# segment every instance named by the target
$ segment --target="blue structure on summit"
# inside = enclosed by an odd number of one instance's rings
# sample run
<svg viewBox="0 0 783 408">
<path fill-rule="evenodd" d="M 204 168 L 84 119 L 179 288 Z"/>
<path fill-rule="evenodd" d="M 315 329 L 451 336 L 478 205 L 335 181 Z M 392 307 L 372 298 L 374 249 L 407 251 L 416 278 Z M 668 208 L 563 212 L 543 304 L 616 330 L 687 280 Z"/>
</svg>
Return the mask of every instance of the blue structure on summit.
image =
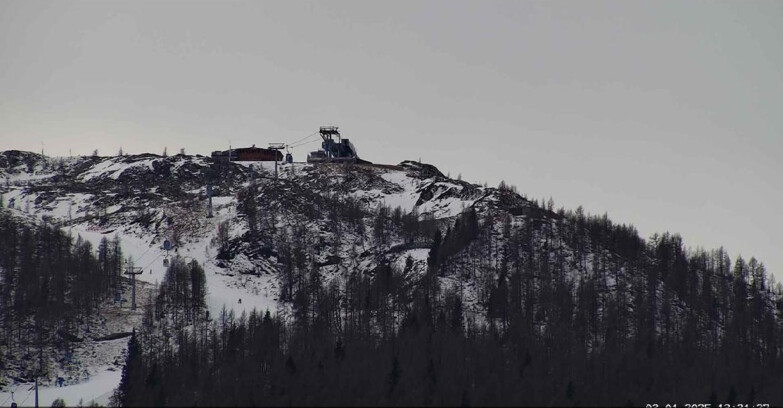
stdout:
<svg viewBox="0 0 783 408">
<path fill-rule="evenodd" d="M 361 161 L 358 157 L 355 146 L 346 138 L 342 138 L 337 126 L 327 126 L 325 127 L 320 127 L 320 135 L 323 140 L 322 145 L 322 150 L 313 151 L 307 156 L 307 163 L 327 163 L 331 162 L 338 163 L 356 163 Z"/>
</svg>

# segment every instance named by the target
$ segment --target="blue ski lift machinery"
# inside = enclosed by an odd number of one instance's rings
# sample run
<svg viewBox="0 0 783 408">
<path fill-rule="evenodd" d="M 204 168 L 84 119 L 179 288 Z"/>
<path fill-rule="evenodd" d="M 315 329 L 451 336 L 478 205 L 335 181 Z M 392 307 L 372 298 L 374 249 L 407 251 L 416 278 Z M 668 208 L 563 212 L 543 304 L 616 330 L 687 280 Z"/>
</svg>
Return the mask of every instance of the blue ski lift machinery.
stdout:
<svg viewBox="0 0 783 408">
<path fill-rule="evenodd" d="M 347 138 L 342 138 L 337 126 L 320 127 L 320 135 L 323 140 L 322 145 L 322 150 L 314 151 L 309 154 L 307 158 L 307 163 L 327 163 L 331 162 L 338 163 L 356 163 L 359 161 L 355 147 Z"/>
</svg>

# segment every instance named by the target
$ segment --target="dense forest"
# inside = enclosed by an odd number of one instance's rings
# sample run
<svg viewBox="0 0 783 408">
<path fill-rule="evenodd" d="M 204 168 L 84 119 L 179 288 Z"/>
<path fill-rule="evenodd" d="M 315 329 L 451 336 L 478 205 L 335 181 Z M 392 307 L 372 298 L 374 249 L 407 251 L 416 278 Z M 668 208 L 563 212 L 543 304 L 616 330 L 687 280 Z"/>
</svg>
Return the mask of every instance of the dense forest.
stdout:
<svg viewBox="0 0 783 408">
<path fill-rule="evenodd" d="M 0 372 L 11 372 L 10 364 L 17 364 L 13 371 L 25 379 L 47 372 L 54 352 L 61 364 L 67 363 L 74 343 L 80 341 L 78 335 L 88 319 L 95 316 L 101 303 L 114 296 L 120 296 L 123 261 L 120 240 L 103 239 L 96 253 L 89 242 L 72 236 L 43 219 L 37 224 L 27 223 L 13 217 L 8 210 L 0 209 Z"/>
<path fill-rule="evenodd" d="M 288 303 L 275 314 L 259 311 L 238 316 L 229 310 L 212 317 L 203 307 L 202 271 L 196 263 L 173 262 L 156 300 L 147 305 L 144 323 L 130 340 L 128 358 L 115 401 L 127 406 L 172 405 L 642 405 L 649 403 L 783 403 L 783 298 L 780 287 L 755 258 L 730 260 L 725 250 L 687 249 L 678 235 L 665 233 L 643 240 L 632 226 L 614 224 L 605 216 L 587 216 L 582 210 L 553 212 L 552 203 L 532 206 L 524 223 L 516 223 L 509 215 L 490 212 L 480 218 L 471 207 L 445 228 L 431 220 L 381 206 L 364 226 L 362 209 L 327 198 L 319 207 L 338 234 L 369 228 L 374 242 L 401 240 L 408 247 L 429 247 L 426 273 L 414 273 L 411 258 L 404 267 L 382 264 L 366 275 L 346 268 L 342 278 L 325 280 L 312 256 L 315 244 L 305 234 L 286 231 L 266 232 L 251 225 L 249 240 L 275 252 L 281 261 L 281 299 Z M 243 197 L 244 213 L 254 223 L 262 223 L 266 216 L 251 198 Z M 464 293 L 475 292 L 479 308 L 470 308 Z M 231 246 L 227 240 L 221 244 L 221 256 L 230 256 Z"/>
</svg>

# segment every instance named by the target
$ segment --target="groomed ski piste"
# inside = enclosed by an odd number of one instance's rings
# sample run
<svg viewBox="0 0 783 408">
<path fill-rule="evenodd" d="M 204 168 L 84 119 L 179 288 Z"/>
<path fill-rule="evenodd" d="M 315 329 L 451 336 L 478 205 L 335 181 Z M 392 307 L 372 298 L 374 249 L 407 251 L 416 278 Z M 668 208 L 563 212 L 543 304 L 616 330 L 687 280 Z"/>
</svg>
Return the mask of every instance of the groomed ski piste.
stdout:
<svg viewBox="0 0 783 408">
<path fill-rule="evenodd" d="M 108 406 L 113 392 L 121 380 L 121 368 L 111 367 L 106 368 L 95 366 L 89 380 L 76 384 L 66 385 L 62 387 L 52 386 L 39 386 L 39 406 L 49 407 L 56 399 L 62 399 L 67 406 L 75 406 L 79 405 L 88 406 L 92 404 L 103 406 Z M 34 392 L 34 383 L 18 383 L 8 387 L 10 391 L 0 392 L 0 406 L 5 407 L 10 406 L 12 402 L 16 402 L 19 407 L 34 406 L 35 397 Z M 127 339 L 114 340 L 126 347 Z"/>
</svg>

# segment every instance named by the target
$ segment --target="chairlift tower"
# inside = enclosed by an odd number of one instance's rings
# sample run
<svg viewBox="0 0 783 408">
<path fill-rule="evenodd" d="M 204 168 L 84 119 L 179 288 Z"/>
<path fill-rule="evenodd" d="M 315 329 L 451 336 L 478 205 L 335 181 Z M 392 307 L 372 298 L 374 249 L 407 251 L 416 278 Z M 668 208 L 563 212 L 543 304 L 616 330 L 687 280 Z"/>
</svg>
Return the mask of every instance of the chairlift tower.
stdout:
<svg viewBox="0 0 783 408">
<path fill-rule="evenodd" d="M 207 183 L 206 190 L 208 198 L 208 203 L 207 218 L 213 218 L 212 201 L 212 185 Z"/>
<path fill-rule="evenodd" d="M 285 148 L 285 144 L 281 143 L 270 143 L 269 145 L 269 149 L 277 151 L 282 150 Z M 275 158 L 275 178 L 277 181 L 278 175 L 278 162 L 277 158 L 278 156 L 276 151 Z"/>
<path fill-rule="evenodd" d="M 135 281 L 135 276 L 140 274 L 144 271 L 139 267 L 128 267 L 125 273 L 126 275 L 130 275 L 131 281 L 131 298 L 132 296 L 131 305 L 131 309 L 136 311 L 136 302 Z"/>
<path fill-rule="evenodd" d="M 216 178 L 216 170 L 210 167 L 203 170 L 204 177 L 206 185 L 206 191 L 208 202 L 207 214 L 207 218 L 213 218 L 213 207 L 212 203 L 213 185 Z"/>
</svg>

